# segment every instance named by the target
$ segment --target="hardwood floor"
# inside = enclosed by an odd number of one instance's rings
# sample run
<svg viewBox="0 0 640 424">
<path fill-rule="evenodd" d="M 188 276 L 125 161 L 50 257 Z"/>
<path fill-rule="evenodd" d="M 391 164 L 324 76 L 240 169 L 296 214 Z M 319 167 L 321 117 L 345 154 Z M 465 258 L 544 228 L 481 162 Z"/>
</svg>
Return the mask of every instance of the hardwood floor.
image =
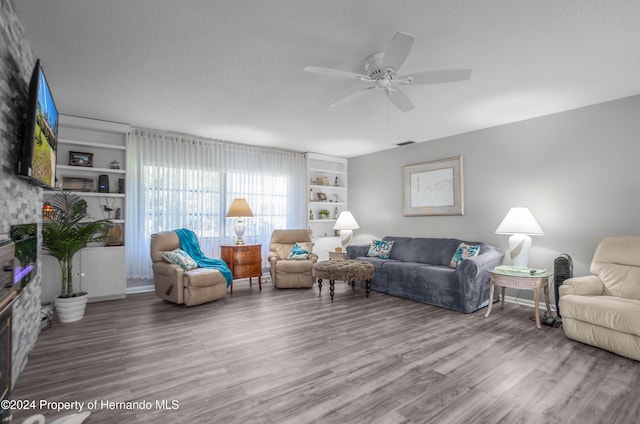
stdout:
<svg viewBox="0 0 640 424">
<path fill-rule="evenodd" d="M 41 334 L 13 393 L 13 399 L 59 402 L 97 402 L 85 423 L 417 423 L 571 423 L 640 423 L 640 363 L 567 339 L 561 329 L 546 327 L 536 330 L 531 309 L 509 303 L 503 310 L 496 306 L 489 318 L 483 318 L 484 309 L 467 315 L 373 292 L 365 299 L 364 290 L 337 283 L 335 301 L 331 303 L 328 290 L 306 289 L 279 290 L 264 282 L 262 292 L 242 281 L 234 283 L 234 295 L 212 303 L 189 308 L 164 302 L 151 294 L 130 295 L 124 300 L 89 304 L 85 319 L 75 324 L 55 324 Z M 78 410 L 46 410 L 14 411 L 14 423 L 38 412 L 52 419 Z M 146 402 L 143 409 L 121 410 L 100 402 Z"/>
</svg>

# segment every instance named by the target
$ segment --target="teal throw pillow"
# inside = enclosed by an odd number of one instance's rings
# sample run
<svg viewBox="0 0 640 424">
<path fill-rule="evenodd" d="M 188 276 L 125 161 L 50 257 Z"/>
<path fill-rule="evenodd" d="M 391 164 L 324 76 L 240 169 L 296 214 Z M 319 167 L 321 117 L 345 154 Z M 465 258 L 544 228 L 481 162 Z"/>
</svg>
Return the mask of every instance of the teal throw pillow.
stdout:
<svg viewBox="0 0 640 424">
<path fill-rule="evenodd" d="M 368 251 L 366 256 L 371 257 L 377 257 L 381 259 L 389 259 L 390 253 L 395 241 L 376 240 L 374 239 Z"/>
<path fill-rule="evenodd" d="M 463 242 L 458 246 L 458 247 L 451 260 L 450 265 L 451 268 L 456 268 L 462 260 L 472 257 L 477 256 L 480 249 L 480 245 L 469 245 Z"/>
<path fill-rule="evenodd" d="M 198 267 L 197 263 L 184 251 L 178 248 L 172 251 L 162 253 L 162 257 L 168 262 L 175 264 L 179 266 L 186 271 L 192 270 Z"/>
<path fill-rule="evenodd" d="M 287 259 L 300 260 L 307 260 L 310 253 L 312 252 L 313 244 L 312 242 L 299 242 L 294 244 L 289 255 L 288 254 Z"/>
</svg>

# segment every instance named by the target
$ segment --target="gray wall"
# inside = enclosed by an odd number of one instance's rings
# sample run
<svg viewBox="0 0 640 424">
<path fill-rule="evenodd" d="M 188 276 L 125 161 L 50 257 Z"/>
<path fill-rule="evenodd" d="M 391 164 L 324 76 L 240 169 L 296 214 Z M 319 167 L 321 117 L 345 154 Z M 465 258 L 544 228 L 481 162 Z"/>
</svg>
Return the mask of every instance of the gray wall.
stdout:
<svg viewBox="0 0 640 424">
<path fill-rule="evenodd" d="M 614 101 L 525 121 L 411 145 L 351 159 L 348 163 L 349 207 L 361 228 L 355 231 L 353 244 L 368 244 L 371 238 L 389 235 L 405 235 L 435 237 L 450 237 L 473 241 L 484 241 L 508 251 L 508 236 L 493 234 L 496 228 L 511 207 L 522 206 L 529 208 L 545 232 L 544 236 L 534 237 L 529 266 L 553 270 L 553 259 L 561 253 L 567 253 L 574 259 L 574 276 L 588 274 L 591 258 L 600 239 L 609 235 L 640 234 L 640 95 Z M 463 155 L 465 216 L 433 216 L 403 217 L 402 166 Z M 533 298 L 523 293 L 522 297 Z"/>
<path fill-rule="evenodd" d="M 29 79 L 35 62 L 29 45 L 23 35 L 22 28 L 8 0 L 0 0 L 0 77 L 0 234 L 9 234 L 11 225 L 37 222 L 40 229 L 42 220 L 41 190 L 16 177 L 15 171 L 18 147 L 21 143 L 18 134 L 19 125 L 24 118 L 26 107 Z M 18 297 L 14 304 L 12 326 L 13 343 L 12 348 L 12 388 L 17 380 L 35 343 L 40 330 L 40 299 L 42 284 L 41 274 L 39 272 Z M 40 260 L 37 269 L 42 269 Z"/>
</svg>

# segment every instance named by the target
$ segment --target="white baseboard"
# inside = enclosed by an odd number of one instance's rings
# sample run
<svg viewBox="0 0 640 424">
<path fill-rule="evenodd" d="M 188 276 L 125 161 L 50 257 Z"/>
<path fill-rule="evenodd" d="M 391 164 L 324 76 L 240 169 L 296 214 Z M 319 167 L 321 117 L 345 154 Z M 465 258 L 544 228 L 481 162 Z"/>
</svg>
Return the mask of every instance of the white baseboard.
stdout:
<svg viewBox="0 0 640 424">
<path fill-rule="evenodd" d="M 515 304 L 526 307 L 535 308 L 535 304 L 534 300 L 526 299 L 510 296 L 505 296 L 505 302 Z M 544 301 L 545 300 L 541 300 L 539 304 L 539 309 L 546 311 L 546 307 Z M 555 305 L 550 299 L 550 308 L 552 312 L 555 312 Z"/>
<path fill-rule="evenodd" d="M 127 287 L 126 292 L 127 295 L 132 294 L 138 294 L 143 293 L 154 292 L 155 288 L 153 284 L 146 285 L 141 285 L 137 286 Z M 262 278 L 262 283 L 264 284 L 270 282 L 270 273 L 263 273 Z M 249 280 L 247 277 L 246 279 L 234 280 L 239 281 Z"/>
<path fill-rule="evenodd" d="M 518 297 L 510 296 L 505 296 L 505 302 L 515 304 L 522 306 L 533 308 L 535 307 L 534 301 L 529 299 L 523 299 Z M 153 284 L 149 285 L 139 286 L 130 287 L 126 289 L 126 295 L 153 292 L 155 289 Z M 539 305 L 539 309 L 546 310 L 546 308 L 542 300 Z M 550 308 L 552 312 L 555 312 L 555 306 L 551 301 Z M 267 274 L 262 277 L 269 277 L 269 275 Z"/>
<path fill-rule="evenodd" d="M 152 292 L 155 290 L 154 285 L 146 285 L 142 286 L 127 287 L 126 292 L 127 295 L 132 294 L 134 294 Z"/>
</svg>

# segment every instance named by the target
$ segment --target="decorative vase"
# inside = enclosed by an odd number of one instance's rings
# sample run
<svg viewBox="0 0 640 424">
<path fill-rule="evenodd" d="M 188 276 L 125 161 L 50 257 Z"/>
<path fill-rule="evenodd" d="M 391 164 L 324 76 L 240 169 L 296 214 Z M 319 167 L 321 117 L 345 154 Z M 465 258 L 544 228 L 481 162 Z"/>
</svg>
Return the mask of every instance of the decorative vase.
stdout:
<svg viewBox="0 0 640 424">
<path fill-rule="evenodd" d="M 55 310 L 61 323 L 69 323 L 79 321 L 84 317 L 86 306 L 88 299 L 88 295 L 87 293 L 77 296 L 64 298 L 58 297 L 54 298 Z"/>
</svg>

